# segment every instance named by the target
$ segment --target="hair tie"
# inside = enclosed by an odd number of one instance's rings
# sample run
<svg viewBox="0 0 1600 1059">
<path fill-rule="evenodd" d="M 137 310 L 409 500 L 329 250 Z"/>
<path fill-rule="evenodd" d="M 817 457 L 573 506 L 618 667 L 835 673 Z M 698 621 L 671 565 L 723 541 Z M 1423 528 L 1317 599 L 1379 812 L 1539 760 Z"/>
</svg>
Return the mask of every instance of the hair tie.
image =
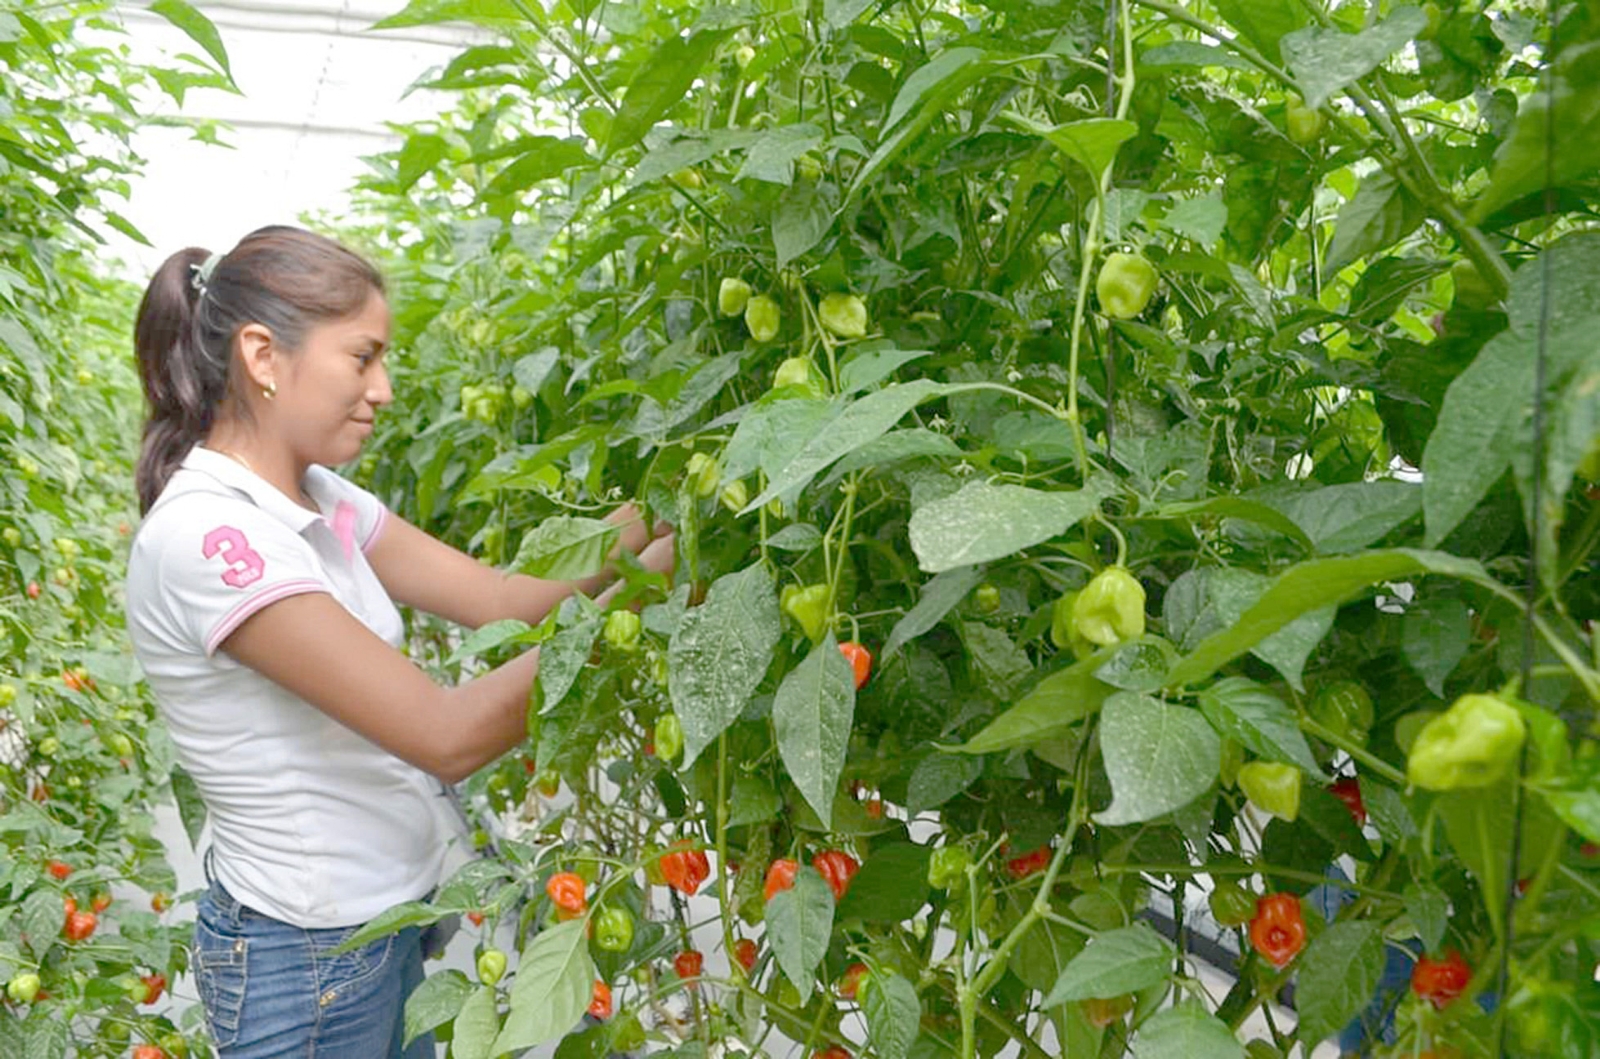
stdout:
<svg viewBox="0 0 1600 1059">
<path fill-rule="evenodd" d="M 191 281 L 193 287 L 203 296 L 208 288 L 211 277 L 218 263 L 224 255 L 220 253 L 212 253 L 205 261 L 199 264 L 190 266 L 193 275 Z"/>
</svg>

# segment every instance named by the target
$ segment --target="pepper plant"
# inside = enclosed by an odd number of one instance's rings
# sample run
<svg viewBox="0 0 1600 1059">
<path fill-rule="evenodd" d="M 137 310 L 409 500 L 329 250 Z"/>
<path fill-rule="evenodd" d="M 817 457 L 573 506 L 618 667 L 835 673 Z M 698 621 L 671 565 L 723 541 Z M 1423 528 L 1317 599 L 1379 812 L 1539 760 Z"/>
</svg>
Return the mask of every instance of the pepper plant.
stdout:
<svg viewBox="0 0 1600 1059">
<path fill-rule="evenodd" d="M 1600 236 L 1591 229 L 1600 141 L 1573 133 L 1593 122 L 1600 25 L 1592 5 L 1429 3 L 762 0 L 737 5 L 414 1 L 378 29 L 465 18 L 492 36 L 419 81 L 460 95 L 458 107 L 373 163 L 363 191 L 378 223 L 347 233 L 387 261 L 396 281 L 398 401 L 358 472 L 399 512 L 491 561 L 555 579 L 592 573 L 616 538 L 601 514 L 625 496 L 676 526 L 680 561 L 671 582 L 631 570 L 611 607 L 638 609 L 638 636 L 579 599 L 536 627 L 503 622 L 461 638 L 419 623 L 415 646 L 448 675 L 539 645 L 525 746 L 472 781 L 499 811 L 484 856 L 427 903 L 398 907 L 371 932 L 469 910 L 511 923 L 520 954 L 497 984 L 435 973 L 407 1003 L 408 1028 L 448 1036 L 455 1056 L 493 1056 L 560 1039 L 563 1056 L 719 1046 L 878 1056 L 1262 1056 L 1344 1035 L 1374 1055 L 1584 1055 L 1600 1046 L 1596 578 Z M 1380 990 L 1388 954 L 1450 961 L 1449 989 Z M 1235 945 L 1232 990 L 1208 992 L 1187 943 L 1208 930 Z M 588 908 L 562 920 L 543 887 L 559 871 L 588 880 Z M 1267 1004 L 1293 985 L 1295 1023 Z M 704 952 L 688 982 L 673 957 Z"/>
</svg>

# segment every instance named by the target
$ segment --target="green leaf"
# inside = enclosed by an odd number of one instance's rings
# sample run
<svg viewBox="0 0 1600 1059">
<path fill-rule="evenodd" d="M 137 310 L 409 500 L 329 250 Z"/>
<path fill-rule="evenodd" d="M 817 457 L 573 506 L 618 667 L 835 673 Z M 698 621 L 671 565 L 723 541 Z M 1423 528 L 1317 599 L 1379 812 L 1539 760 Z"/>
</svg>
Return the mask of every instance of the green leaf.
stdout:
<svg viewBox="0 0 1600 1059">
<path fill-rule="evenodd" d="M 440 909 L 427 902 L 413 901 L 392 906 L 369 921 L 331 952 L 335 954 L 350 952 L 383 937 L 397 933 L 410 927 L 431 925 L 451 913 L 447 910 Z"/>
<path fill-rule="evenodd" d="M 932 753 L 923 757 L 916 765 L 908 781 L 907 808 L 914 814 L 936 808 L 971 786 L 983 773 L 983 761 L 971 757 L 938 753 Z"/>
<path fill-rule="evenodd" d="M 753 776 L 740 776 L 735 779 L 729 801 L 730 811 L 728 826 L 737 827 L 773 819 L 780 813 L 783 804 L 782 797 L 766 782 Z"/>
<path fill-rule="evenodd" d="M 1147 49 L 1137 56 L 1139 66 L 1149 68 L 1172 66 L 1217 67 L 1249 71 L 1256 69 L 1247 60 L 1219 46 L 1190 41 L 1179 41 Z"/>
<path fill-rule="evenodd" d="M 149 9 L 180 29 L 205 51 L 217 64 L 232 86 L 233 81 L 227 52 L 221 37 L 212 21 L 185 0 L 154 0 Z"/>
<path fill-rule="evenodd" d="M 1265 503 L 1237 496 L 1219 496 L 1202 500 L 1165 504 L 1149 513 L 1151 518 L 1176 518 L 1195 521 L 1197 516 L 1204 518 L 1234 518 L 1255 523 L 1291 539 L 1308 551 L 1313 549 L 1312 541 L 1296 521 L 1279 510 Z"/>
<path fill-rule="evenodd" d="M 1034 669 L 1026 651 L 1003 630 L 984 623 L 963 621 L 959 627 L 970 671 L 979 686 L 1001 701 L 1009 701 L 1017 690 L 1033 675 Z"/>
<path fill-rule="evenodd" d="M 1315 551 L 1325 554 L 1347 553 L 1366 547 L 1421 513 L 1423 493 L 1419 485 L 1401 481 L 1377 480 L 1328 486 L 1271 498 L 1267 501 L 1295 522 L 1310 540 Z"/>
<path fill-rule="evenodd" d="M 501 619 L 482 626 L 467 635 L 445 661 L 445 665 L 455 665 L 466 659 L 478 656 L 510 643 L 524 641 L 533 628 L 519 619 Z"/>
<path fill-rule="evenodd" d="M 838 918 L 842 921 L 856 919 L 871 923 L 896 924 L 912 919 L 926 902 L 929 892 L 927 874 L 931 851 L 926 847 L 907 842 L 894 842 L 874 847 L 871 854 L 863 862 L 838 909 Z"/>
<path fill-rule="evenodd" d="M 957 567 L 940 573 L 923 586 L 916 605 L 896 623 L 884 645 L 881 658 L 885 661 L 893 657 L 903 645 L 931 630 L 955 607 L 962 602 L 983 578 L 983 570 L 977 567 Z"/>
<path fill-rule="evenodd" d="M 1163 216 L 1160 222 L 1161 227 L 1191 241 L 1204 248 L 1211 248 L 1218 242 L 1226 228 L 1228 217 L 1227 208 L 1220 195 L 1212 194 L 1204 196 L 1181 200 Z"/>
<path fill-rule="evenodd" d="M 1443 891 L 1428 883 L 1411 883 L 1406 886 L 1403 896 L 1407 912 L 1427 952 L 1437 952 L 1443 943 L 1447 927 L 1449 910 L 1449 899 Z"/>
<path fill-rule="evenodd" d="M 1478 505 L 1508 466 L 1523 403 L 1507 399 L 1507 394 L 1531 394 L 1534 356 L 1531 343 L 1511 330 L 1493 337 L 1447 388 L 1434 431 L 1429 436 L 1422 460 L 1426 543 L 1435 547 Z"/>
<path fill-rule="evenodd" d="M 1110 999 L 1146 988 L 1166 979 L 1172 970 L 1175 952 L 1171 944 L 1146 924 L 1140 923 L 1096 935 L 1080 953 L 1068 964 L 1043 1002 L 1047 1008 L 1064 1002 L 1094 998 Z"/>
<path fill-rule="evenodd" d="M 964 754 L 984 754 L 1033 745 L 1041 741 L 1058 737 L 1068 728 L 1100 709 L 1114 688 L 1096 678 L 1095 671 L 1106 659 L 1095 656 L 1043 678 L 1013 706 L 990 723 L 958 749 Z"/>
<path fill-rule="evenodd" d="M 451 1056 L 455 1059 L 491 1059 L 500 1053 L 493 1048 L 501 1028 L 495 989 L 482 984 L 471 993 L 461 1007 L 455 1023 L 451 1045 Z"/>
<path fill-rule="evenodd" d="M 1341 210 L 1335 222 L 1335 233 L 1323 265 L 1323 275 L 1329 278 L 1354 261 L 1394 245 L 1421 225 L 1427 215 L 1423 206 L 1388 172 L 1380 171 L 1366 177 L 1355 195 Z"/>
<path fill-rule="evenodd" d="M 587 153 L 581 141 L 564 139 L 552 136 L 527 137 L 527 149 L 512 162 L 499 171 L 480 197 L 484 201 L 516 196 L 540 182 L 557 177 L 571 168 L 593 165 L 595 160 Z"/>
<path fill-rule="evenodd" d="M 1200 693 L 1199 702 L 1202 711 L 1219 733 L 1234 740 L 1258 758 L 1292 764 L 1319 780 L 1327 779 L 1300 730 L 1294 713 L 1283 700 L 1261 685 L 1242 677 L 1231 677 L 1220 680 Z"/>
<path fill-rule="evenodd" d="M 1444 681 L 1466 655 L 1471 641 L 1471 622 L 1467 605 L 1460 599 L 1441 598 L 1424 601 L 1408 609 L 1402 624 L 1402 651 L 1407 662 L 1436 696 L 1444 697 Z"/>
<path fill-rule="evenodd" d="M 1384 965 L 1382 930 L 1379 924 L 1368 920 L 1333 923 L 1311 941 L 1300 963 L 1296 994 L 1300 1019 L 1297 1034 L 1308 1052 L 1317 1044 L 1341 1029 L 1367 1005 L 1375 993 Z"/>
<path fill-rule="evenodd" d="M 1294 565 L 1274 580 L 1270 588 L 1230 627 L 1208 637 L 1169 672 L 1167 687 L 1178 688 L 1205 678 L 1221 666 L 1249 650 L 1275 632 L 1306 613 L 1345 602 L 1372 585 L 1435 573 L 1481 584 L 1491 581 L 1480 563 L 1443 553 L 1408 549 L 1388 549 L 1348 556 L 1317 559 Z"/>
<path fill-rule="evenodd" d="M 1303 690 L 1302 675 L 1306 661 L 1332 627 L 1336 616 L 1335 608 L 1327 607 L 1300 616 L 1251 647 L 1251 652 L 1278 670 L 1296 690 Z M 1235 624 L 1250 606 L 1260 598 L 1272 581 L 1267 576 L 1242 568 L 1229 567 L 1215 570 L 1209 581 L 1208 589 L 1224 626 Z"/>
<path fill-rule="evenodd" d="M 686 767 L 741 714 L 766 672 L 782 632 L 777 595 L 767 568 L 758 563 L 722 577 L 711 585 L 704 604 L 687 612 L 668 643 L 669 693 L 684 730 Z"/>
<path fill-rule="evenodd" d="M 1569 44 L 1557 51 L 1546 81 L 1548 88 L 1533 93 L 1524 100 L 1515 123 L 1496 152 L 1489 183 L 1472 210 L 1474 220 L 1480 223 L 1502 208 L 1549 185 L 1555 187 L 1589 179 L 1600 164 L 1600 40 Z"/>
<path fill-rule="evenodd" d="M 881 126 L 886 132 L 890 131 L 926 96 L 945 82 L 956 78 L 971 65 L 983 59 L 984 53 L 978 49 L 969 47 L 955 47 L 943 52 L 924 65 L 917 68 L 907 77 Z M 969 70 L 966 75 L 969 80 L 974 74 Z"/>
<path fill-rule="evenodd" d="M 170 780 L 174 799 L 178 809 L 181 823 L 193 849 L 199 850 L 199 839 L 207 817 L 207 808 L 191 775 L 179 765 L 173 765 L 170 775 Z"/>
<path fill-rule="evenodd" d="M 1569 768 L 1558 780 L 1538 783 L 1533 788 L 1558 818 L 1590 842 L 1600 842 L 1600 757 L 1588 756 L 1572 761 Z"/>
<path fill-rule="evenodd" d="M 598 613 L 586 613 L 582 618 L 556 632 L 542 647 L 536 682 L 540 691 L 540 714 L 547 714 L 562 702 L 571 690 L 592 652 L 595 640 L 605 619 Z"/>
<path fill-rule="evenodd" d="M 1244 1059 L 1243 1047 L 1225 1023 L 1210 1013 L 1199 1003 L 1185 1002 L 1156 1013 L 1139 1027 L 1132 1049 L 1133 1059 Z"/>
<path fill-rule="evenodd" d="M 419 132 L 409 136 L 398 154 L 396 165 L 397 169 L 396 182 L 398 190 L 404 192 L 412 188 L 419 180 L 445 157 L 449 150 L 449 142 L 439 135 Z"/>
<path fill-rule="evenodd" d="M 685 38 L 680 35 L 670 35 L 653 49 L 650 59 L 640 68 L 628 85 L 612 121 L 605 147 L 607 156 L 638 143 L 686 94 L 715 50 L 728 35 L 728 31 L 702 31 Z"/>
<path fill-rule="evenodd" d="M 1007 968 L 1030 989 L 1045 993 L 1052 989 L 1072 960 L 1084 949 L 1086 940 L 1081 932 L 1061 924 L 1041 919 L 1032 925 L 1012 951 Z"/>
<path fill-rule="evenodd" d="M 41 958 L 56 941 L 62 932 L 64 919 L 62 898 L 59 893 L 49 889 L 42 888 L 33 891 L 22 901 L 20 926 L 22 931 L 22 939 L 36 958 Z"/>
<path fill-rule="evenodd" d="M 1390 56 L 1406 46 L 1427 26 L 1427 18 L 1418 7 L 1396 7 L 1391 17 L 1359 33 L 1350 34 L 1336 28 L 1309 27 L 1289 34 L 1280 41 L 1282 57 L 1299 86 L 1307 107 L 1319 108 L 1335 94 L 1364 77 Z"/>
<path fill-rule="evenodd" d="M 829 192 L 816 186 L 803 184 L 788 188 L 781 198 L 771 226 L 778 267 L 782 268 L 809 251 L 821 241 L 833 224 L 833 211 Z"/>
<path fill-rule="evenodd" d="M 1215 7 L 1224 20 L 1240 31 L 1243 36 L 1270 60 L 1276 60 L 1281 57 L 1279 42 L 1286 35 L 1307 25 L 1311 18 L 1303 5 L 1289 0 L 1215 0 Z"/>
<path fill-rule="evenodd" d="M 794 181 L 794 161 L 815 148 L 823 141 L 823 130 L 812 123 L 778 126 L 763 133 L 748 148 L 745 160 L 735 175 L 735 180 L 751 179 L 788 186 Z"/>
<path fill-rule="evenodd" d="M 1221 740 L 1198 711 L 1129 692 L 1118 692 L 1104 701 L 1100 731 L 1101 751 L 1113 794 L 1112 805 L 1094 816 L 1097 823 L 1110 826 L 1144 822 L 1178 810 L 1205 792 L 1218 778 L 1221 761 Z"/>
<path fill-rule="evenodd" d="M 594 576 L 604 568 L 609 553 L 615 547 L 620 536 L 620 528 L 603 520 L 568 516 L 555 516 L 541 520 L 536 527 L 524 534 L 512 566 L 515 571 L 533 577 L 554 580 L 578 580 Z"/>
<path fill-rule="evenodd" d="M 862 1005 L 867 1022 L 869 1039 L 876 1054 L 883 1059 L 906 1059 L 919 1032 L 922 1012 L 915 987 L 909 980 L 899 974 L 891 973 L 885 977 L 861 984 Z"/>
<path fill-rule="evenodd" d="M 924 570 L 935 573 L 959 567 L 1005 558 L 1060 535 L 1095 511 L 1114 487 L 1103 479 L 1096 479 L 1082 489 L 1071 491 L 1046 491 L 976 480 L 970 482 L 954 495 L 917 506 L 912 512 L 909 529 L 911 546 Z"/>
<path fill-rule="evenodd" d="M 772 716 L 779 753 L 792 780 L 825 825 L 831 826 L 833 804 L 853 722 L 855 701 L 854 675 L 850 662 L 846 660 L 831 630 L 785 678 L 774 697 Z"/>
<path fill-rule="evenodd" d="M 768 547 L 784 551 L 799 552 L 808 552 L 820 546 L 825 538 L 821 531 L 814 525 L 807 523 L 793 523 L 780 530 L 767 540 Z"/>
<path fill-rule="evenodd" d="M 589 955 L 586 933 L 587 919 L 579 918 L 542 929 L 523 953 L 510 994 L 510 1010 L 492 1051 L 494 1055 L 532 1047 L 563 1037 L 581 1020 L 592 998 L 595 969 Z"/>
<path fill-rule="evenodd" d="M 440 1026 L 457 1016 L 466 1000 L 475 991 L 475 987 L 460 970 L 448 969 L 430 974 L 406 999 L 404 1010 L 404 1044 L 409 1045 L 415 1038 Z"/>
<path fill-rule="evenodd" d="M 887 378 L 905 364 L 932 355 L 929 350 L 904 350 L 887 343 L 881 343 L 872 348 L 866 343 L 860 343 L 854 356 L 840 366 L 840 393 L 848 394 L 864 390 Z M 950 440 L 943 435 L 937 435 L 945 440 Z"/>
<path fill-rule="evenodd" d="M 802 866 L 797 873 L 793 888 L 777 893 L 766 905 L 767 936 L 782 972 L 800 991 L 803 998 L 809 995 L 815 980 L 815 972 L 826 953 L 834 922 L 834 898 L 828 884 L 813 868 Z"/>
<path fill-rule="evenodd" d="M 1068 157 L 1082 165 L 1097 182 L 1114 160 L 1122 144 L 1138 135 L 1138 126 L 1130 121 L 1107 118 L 1083 119 L 1051 127 L 1014 112 L 1006 112 L 1000 117 L 1016 127 L 1047 140 Z"/>
</svg>

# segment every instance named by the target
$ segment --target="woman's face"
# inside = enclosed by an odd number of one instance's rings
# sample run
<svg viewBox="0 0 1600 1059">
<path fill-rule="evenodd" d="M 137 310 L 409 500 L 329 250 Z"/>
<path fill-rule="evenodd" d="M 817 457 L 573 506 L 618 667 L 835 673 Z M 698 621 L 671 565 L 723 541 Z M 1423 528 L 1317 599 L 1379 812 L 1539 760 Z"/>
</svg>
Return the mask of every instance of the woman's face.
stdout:
<svg viewBox="0 0 1600 1059">
<path fill-rule="evenodd" d="M 278 373 L 274 412 L 290 446 L 302 462 L 337 466 L 357 457 L 366 438 L 371 434 L 377 409 L 393 400 L 384 360 L 390 332 L 390 316 L 385 298 L 375 291 L 357 314 L 312 327 L 297 355 L 288 358 L 284 370 Z"/>
</svg>

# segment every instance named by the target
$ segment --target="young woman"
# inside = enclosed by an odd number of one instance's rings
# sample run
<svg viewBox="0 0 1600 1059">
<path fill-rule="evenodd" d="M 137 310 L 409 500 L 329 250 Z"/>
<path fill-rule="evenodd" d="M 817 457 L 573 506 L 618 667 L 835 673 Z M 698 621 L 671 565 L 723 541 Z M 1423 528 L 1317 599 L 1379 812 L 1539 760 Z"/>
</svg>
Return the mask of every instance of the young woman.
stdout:
<svg viewBox="0 0 1600 1059">
<path fill-rule="evenodd" d="M 437 885 L 450 827 L 444 789 L 521 742 L 537 650 L 457 688 L 440 688 L 404 656 L 399 603 L 473 627 L 504 617 L 536 622 L 573 591 L 597 592 L 607 578 L 564 584 L 501 574 L 388 513 L 378 499 L 327 469 L 354 460 L 391 392 L 384 361 L 391 324 L 382 279 L 369 263 L 331 240 L 294 228 L 259 229 L 221 257 L 186 249 L 163 263 L 140 304 L 135 341 L 149 412 L 136 479 L 144 518 L 132 545 L 127 585 L 128 624 L 135 650 L 178 749 L 209 810 L 214 840 L 206 855 L 211 888 L 199 905 L 193 967 L 211 1030 L 222 1057 L 432 1056 L 431 1037 L 401 1050 L 403 997 L 422 979 L 420 937 L 414 928 L 349 953 L 329 954 L 362 924 L 398 902 L 422 898 Z M 625 547 L 651 569 L 669 571 L 674 550 L 670 533 L 655 538 L 627 506 L 614 514 Z"/>
</svg>

